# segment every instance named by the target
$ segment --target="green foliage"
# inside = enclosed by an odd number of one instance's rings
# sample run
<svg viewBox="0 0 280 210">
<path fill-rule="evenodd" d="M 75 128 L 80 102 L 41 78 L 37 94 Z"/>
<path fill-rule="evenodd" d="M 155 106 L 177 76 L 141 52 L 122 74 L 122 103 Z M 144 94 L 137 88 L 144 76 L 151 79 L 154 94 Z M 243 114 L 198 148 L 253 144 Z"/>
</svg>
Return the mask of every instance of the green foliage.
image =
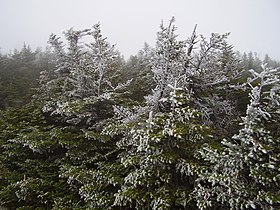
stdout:
<svg viewBox="0 0 280 210">
<path fill-rule="evenodd" d="M 24 45 L 23 49 L 6 56 L 0 55 L 0 110 L 0 168 L 0 208 L 13 209 L 186 209 L 275 209 L 279 208 L 279 105 L 280 98 L 279 93 L 279 63 L 266 56 L 264 60 L 268 65 L 261 67 L 261 62 L 257 55 L 252 53 L 241 55 L 233 50 L 233 46 L 227 43 L 228 34 L 212 34 L 209 39 L 196 35 L 196 26 L 190 39 L 180 41 L 176 32 L 173 17 L 168 27 L 161 23 L 154 50 L 145 43 L 144 48 L 126 61 L 120 55 L 101 33 L 100 24 L 94 25 L 92 29 L 80 30 L 69 29 L 65 33 L 66 43 L 55 35 L 51 35 L 49 42 L 53 50 L 31 52 L 30 48 Z M 92 37 L 92 42 L 87 44 L 85 37 Z"/>
<path fill-rule="evenodd" d="M 132 81 L 129 87 L 129 92 L 128 97 L 133 100 L 136 101 L 140 102 L 144 102 L 144 97 L 151 93 L 152 88 L 154 88 L 153 75 L 152 73 L 150 60 L 151 60 L 154 52 L 153 51 L 149 45 L 145 43 L 144 48 L 138 52 L 138 54 L 129 58 L 125 65 L 122 74 L 123 72 L 122 78 L 128 80 L 132 79 Z"/>
<path fill-rule="evenodd" d="M 0 160 L 1 165 L 0 180 L 0 205 L 9 208 L 29 208 L 50 209 L 57 200 L 64 199 L 65 195 L 69 199 L 76 200 L 77 197 L 68 186 L 66 180 L 59 177 L 60 167 L 66 151 L 61 145 L 62 139 L 68 137 L 66 134 L 64 135 L 61 129 L 50 124 L 46 121 L 39 108 L 36 104 L 30 104 L 20 109 L 10 109 L 2 113 L 0 125 L 2 131 L 0 137 L 0 147 L 1 151 Z"/>
<path fill-rule="evenodd" d="M 130 206 L 139 209 L 145 206 L 146 208 L 159 209 L 189 208 L 192 206 L 188 202 L 188 197 L 191 191 L 197 168 L 199 168 L 199 163 L 194 156 L 194 152 L 201 146 L 208 134 L 207 128 L 199 124 L 200 113 L 188 106 L 190 98 L 182 92 L 175 93 L 175 89 L 167 99 L 166 97 L 166 103 L 171 103 L 171 108 L 169 112 L 161 113 L 156 113 L 154 117 L 150 111 L 148 119 L 144 117 L 140 122 L 136 123 L 118 143 L 119 147 L 123 151 L 120 155 L 121 164 L 129 172 L 124 176 L 122 187 L 116 195 L 115 205 L 126 206 Z"/>
<path fill-rule="evenodd" d="M 279 169 L 280 165 L 279 158 L 279 134 L 275 133 L 271 125 L 271 121 L 279 127 L 279 70 L 275 69 L 270 69 L 264 66 L 261 73 L 251 70 L 253 76 L 249 81 L 248 85 L 252 88 L 250 96 L 250 102 L 247 107 L 246 116 L 242 118 L 243 122 L 238 134 L 233 135 L 232 139 L 223 139 L 220 147 L 216 148 L 209 146 L 204 148 L 200 152 L 202 159 L 210 164 L 210 167 L 201 172 L 197 182 L 197 186 L 193 194 L 196 198 L 199 209 L 206 209 L 212 206 L 220 205 L 224 208 L 237 209 L 276 209 L 280 207 L 279 192 Z M 257 80 L 256 86 L 251 84 Z"/>
<path fill-rule="evenodd" d="M 53 59 L 51 53 L 47 51 L 46 52 L 42 52 L 38 50 L 33 53 L 30 48 L 25 45 L 20 51 L 15 51 L 13 54 L 4 56 L 0 55 L 0 109 L 4 110 L 10 107 L 19 108 L 27 103 L 31 100 L 31 96 L 34 94 L 34 90 L 38 85 L 37 79 L 39 78 L 40 71 L 45 70 L 45 68 L 52 69 L 53 67 Z"/>
</svg>

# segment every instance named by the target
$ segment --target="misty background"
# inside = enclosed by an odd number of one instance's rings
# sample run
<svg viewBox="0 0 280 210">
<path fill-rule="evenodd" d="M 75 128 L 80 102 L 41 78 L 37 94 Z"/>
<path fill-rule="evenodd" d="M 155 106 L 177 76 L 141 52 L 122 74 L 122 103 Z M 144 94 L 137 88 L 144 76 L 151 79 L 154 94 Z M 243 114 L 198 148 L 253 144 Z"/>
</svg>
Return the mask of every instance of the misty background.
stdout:
<svg viewBox="0 0 280 210">
<path fill-rule="evenodd" d="M 279 0 L 148 0 L 90 0 L 0 0 L 0 210 L 47 209 L 51 210 L 68 209 L 78 210 L 89 209 L 135 210 L 140 209 L 165 210 L 188 209 L 280 209 L 280 57 Z"/>
<path fill-rule="evenodd" d="M 276 0 L 237 0 L 233 1 L 227 0 L 177 0 L 173 1 L 169 0 L 121 0 L 117 1 L 111 0 L 104 0 L 102 1 L 92 0 L 0 0 L 0 26 L 1 30 L 0 37 L 0 51 L 2 54 L 11 52 L 15 49 L 21 49 L 24 43 L 31 46 L 34 51 L 38 47 L 45 48 L 50 34 L 53 33 L 63 37 L 63 32 L 73 26 L 76 30 L 92 27 L 96 23 L 100 22 L 103 33 L 111 44 L 116 44 L 117 49 L 127 58 L 131 55 L 135 54 L 142 48 L 145 41 L 153 47 L 156 37 L 156 33 L 159 29 L 160 21 L 168 22 L 173 15 L 176 19 L 176 23 L 181 39 L 185 39 L 190 36 L 195 24 L 198 24 L 197 33 L 208 36 L 212 33 L 222 33 L 231 32 L 229 42 L 235 46 L 235 50 L 246 52 L 252 51 L 257 53 L 261 57 L 267 54 L 274 59 L 280 60 L 280 29 L 278 23 L 280 19 L 280 1 Z"/>
</svg>

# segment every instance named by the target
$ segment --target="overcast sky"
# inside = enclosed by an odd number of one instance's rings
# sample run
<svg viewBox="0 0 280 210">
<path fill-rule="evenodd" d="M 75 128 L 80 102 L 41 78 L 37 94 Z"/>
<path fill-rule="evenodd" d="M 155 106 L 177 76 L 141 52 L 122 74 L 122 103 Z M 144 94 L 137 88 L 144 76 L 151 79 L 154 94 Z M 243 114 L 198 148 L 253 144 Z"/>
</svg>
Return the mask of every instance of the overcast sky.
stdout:
<svg viewBox="0 0 280 210">
<path fill-rule="evenodd" d="M 162 19 L 166 23 L 170 20 L 173 15 L 176 19 L 176 23 L 181 39 L 186 39 L 191 33 L 195 24 L 198 24 L 197 33 L 208 36 L 213 32 L 223 33 L 231 32 L 229 42 L 234 45 L 236 50 L 243 52 L 247 52 L 251 51 L 256 52 L 262 57 L 267 53 L 274 59 L 280 60 L 280 0 L 0 0 L 0 43 L 1 53 L 6 53 L 16 48 L 21 49 L 24 42 L 29 45 L 34 49 L 39 46 L 44 48 L 47 44 L 48 37 L 52 32 L 62 37 L 62 32 L 71 27 L 78 29 L 82 29 L 89 28 L 100 21 L 104 37 L 105 35 L 111 44 L 117 44 L 117 48 L 126 58 L 133 54 L 135 54 L 143 47 L 143 43 L 146 42 L 152 46 L 154 45 L 157 32 Z"/>
</svg>

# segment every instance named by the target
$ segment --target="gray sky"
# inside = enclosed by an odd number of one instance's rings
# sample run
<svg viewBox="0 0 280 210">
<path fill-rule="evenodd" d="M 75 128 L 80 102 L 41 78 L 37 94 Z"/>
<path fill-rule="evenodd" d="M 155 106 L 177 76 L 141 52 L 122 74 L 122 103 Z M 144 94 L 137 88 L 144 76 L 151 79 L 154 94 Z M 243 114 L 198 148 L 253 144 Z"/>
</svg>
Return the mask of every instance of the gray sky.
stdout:
<svg viewBox="0 0 280 210">
<path fill-rule="evenodd" d="M 84 29 L 93 26 L 95 23 L 100 22 L 103 33 L 108 39 L 111 44 L 117 44 L 117 48 L 126 58 L 142 49 L 144 41 L 153 46 L 156 38 L 156 33 L 162 20 L 166 23 L 170 20 L 172 16 L 175 16 L 179 34 L 181 39 L 185 39 L 190 36 L 195 24 L 198 24 L 197 33 L 207 36 L 214 32 L 222 33 L 231 32 L 229 42 L 234 45 L 236 50 L 243 52 L 247 52 L 251 51 L 256 52 L 262 57 L 267 53 L 274 59 L 280 60 L 280 0 L 0 0 L 0 47 L 3 54 L 15 48 L 21 49 L 24 42 L 29 45 L 34 49 L 38 46 L 45 47 L 49 36 L 52 32 L 62 37 L 62 32 L 71 27 L 78 29 Z"/>
</svg>

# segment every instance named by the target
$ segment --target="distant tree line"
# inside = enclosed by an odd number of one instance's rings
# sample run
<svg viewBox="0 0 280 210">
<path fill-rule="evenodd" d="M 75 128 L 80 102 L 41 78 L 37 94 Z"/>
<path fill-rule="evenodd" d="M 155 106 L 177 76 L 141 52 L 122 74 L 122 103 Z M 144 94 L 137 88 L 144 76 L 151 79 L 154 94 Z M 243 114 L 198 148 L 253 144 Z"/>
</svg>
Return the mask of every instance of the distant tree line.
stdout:
<svg viewBox="0 0 280 210">
<path fill-rule="evenodd" d="M 227 41 L 229 34 L 213 34 L 208 38 L 197 34 L 196 28 L 187 40 L 178 40 L 174 17 L 168 25 L 161 24 L 154 48 L 147 44 L 135 55 L 126 60 L 102 34 L 100 24 L 94 25 L 91 29 L 79 30 L 70 29 L 65 32 L 66 43 L 53 33 L 50 37 L 49 46 L 45 51 L 41 50 L 32 51 L 29 46 L 24 45 L 22 49 L 6 55 L 0 55 L 0 160 L 0 209 L 176 209 L 280 209 L 280 130 L 280 63 L 267 56 L 262 60 L 254 53 L 242 54 L 236 51 Z M 89 36 L 90 43 L 80 41 Z"/>
</svg>

